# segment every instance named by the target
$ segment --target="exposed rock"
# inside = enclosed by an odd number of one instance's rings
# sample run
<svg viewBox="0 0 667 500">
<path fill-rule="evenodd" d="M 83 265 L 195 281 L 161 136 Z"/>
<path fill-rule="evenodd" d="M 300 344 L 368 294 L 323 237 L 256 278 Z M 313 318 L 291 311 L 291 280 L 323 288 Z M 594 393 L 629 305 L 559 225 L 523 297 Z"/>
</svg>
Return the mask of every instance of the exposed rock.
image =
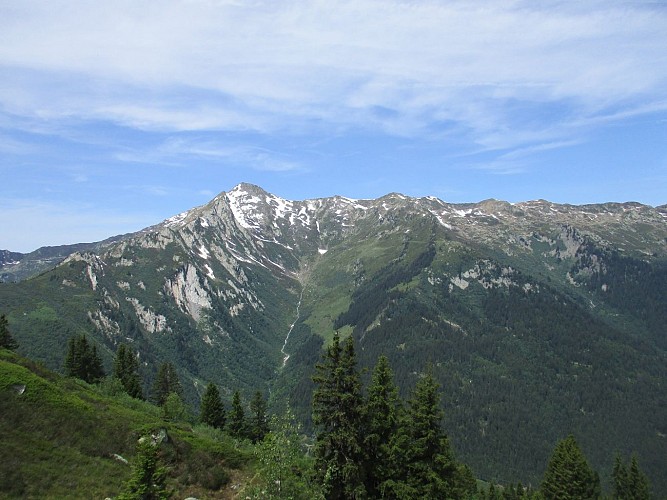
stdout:
<svg viewBox="0 0 667 500">
<path fill-rule="evenodd" d="M 11 387 L 11 389 L 19 395 L 21 395 L 25 393 L 26 389 L 26 385 L 24 384 L 13 384 Z"/>
</svg>

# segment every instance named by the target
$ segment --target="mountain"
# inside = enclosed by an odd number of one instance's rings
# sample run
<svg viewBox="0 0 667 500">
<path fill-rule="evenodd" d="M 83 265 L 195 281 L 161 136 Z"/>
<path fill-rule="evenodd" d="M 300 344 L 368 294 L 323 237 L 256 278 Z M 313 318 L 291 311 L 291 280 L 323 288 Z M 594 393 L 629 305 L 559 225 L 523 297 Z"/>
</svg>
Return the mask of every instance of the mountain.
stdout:
<svg viewBox="0 0 667 500">
<path fill-rule="evenodd" d="M 4 250 L 0 250 L 0 283 L 5 282 L 18 282 L 43 272 L 52 268 L 61 262 L 68 256 L 75 252 L 97 251 L 106 246 L 121 239 L 124 236 L 116 236 L 100 242 L 92 243 L 81 243 L 69 245 L 53 246 L 42 247 L 32 252 L 26 254 Z"/>
<path fill-rule="evenodd" d="M 22 282 L 0 284 L 0 311 L 6 313 L 20 352 L 59 369 L 69 336 L 84 332 L 96 342 L 108 368 L 119 342 L 131 342 L 140 353 L 147 388 L 162 360 L 176 364 L 190 402 L 196 405 L 207 381 L 215 381 L 223 392 L 265 390 L 276 408 L 288 402 L 309 427 L 310 376 L 323 346 L 336 331 L 355 337 L 360 365 L 371 368 L 380 353 L 388 355 L 404 396 L 429 363 L 442 386 L 446 428 L 458 455 L 483 479 L 537 484 L 555 441 L 573 432 L 598 471 L 610 471 L 614 452 L 637 452 L 657 491 L 666 493 L 667 397 L 667 208 L 625 203 L 573 206 L 540 200 L 514 204 L 493 200 L 472 204 L 448 204 L 436 198 L 413 198 L 394 193 L 372 201 L 336 197 L 302 201 L 288 201 L 243 183 L 206 204 L 108 244 L 71 253 L 54 268 Z"/>
</svg>

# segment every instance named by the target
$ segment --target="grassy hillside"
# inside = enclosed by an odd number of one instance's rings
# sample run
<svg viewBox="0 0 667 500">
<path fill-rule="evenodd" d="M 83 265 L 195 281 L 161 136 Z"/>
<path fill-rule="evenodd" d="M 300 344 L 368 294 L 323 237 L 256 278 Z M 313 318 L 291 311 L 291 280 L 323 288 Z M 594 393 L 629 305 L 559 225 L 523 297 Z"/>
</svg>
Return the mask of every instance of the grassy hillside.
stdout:
<svg viewBox="0 0 667 500">
<path fill-rule="evenodd" d="M 3 451 L 0 455 L 0 498 L 103 498 L 116 496 L 131 473 L 131 467 L 117 457 L 122 457 L 132 463 L 138 437 L 164 428 L 170 438 L 160 446 L 160 460 L 168 469 L 167 485 L 176 497 L 231 498 L 235 481 L 247 474 L 251 463 L 251 452 L 237 449 L 237 443 L 230 438 L 207 427 L 165 422 L 161 417 L 159 408 L 118 393 L 117 388 L 109 381 L 98 386 L 93 386 L 55 374 L 42 366 L 0 348 L 0 433 Z"/>
</svg>

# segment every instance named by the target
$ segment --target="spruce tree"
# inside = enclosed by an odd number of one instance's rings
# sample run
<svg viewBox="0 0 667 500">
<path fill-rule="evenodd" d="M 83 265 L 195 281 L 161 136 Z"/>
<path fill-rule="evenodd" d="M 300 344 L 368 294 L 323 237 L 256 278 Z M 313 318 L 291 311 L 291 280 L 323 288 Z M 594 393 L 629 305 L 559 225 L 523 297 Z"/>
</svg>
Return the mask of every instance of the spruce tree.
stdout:
<svg viewBox="0 0 667 500">
<path fill-rule="evenodd" d="M 648 479 L 644 473 L 640 469 L 636 455 L 633 455 L 628 470 L 628 488 L 631 494 L 631 500 L 649 500 L 650 496 Z"/>
<path fill-rule="evenodd" d="M 406 451 L 406 460 L 407 482 L 418 498 L 453 498 L 457 490 L 458 468 L 453 456 L 449 441 L 442 428 L 443 412 L 440 407 L 439 387 L 434 378 L 429 367 L 429 371 L 416 384 L 412 398 L 409 402 L 409 409 L 407 421 L 407 434 L 409 438 L 409 445 Z"/>
<path fill-rule="evenodd" d="M 122 343 L 118 347 L 114 364 L 114 376 L 119 379 L 125 391 L 132 397 L 139 399 L 143 399 L 143 394 L 141 384 L 141 380 L 138 372 L 139 368 L 139 364 L 135 352 L 128 346 Z"/>
<path fill-rule="evenodd" d="M 648 479 L 639 467 L 636 455 L 632 455 L 629 466 L 627 466 L 623 463 L 620 456 L 616 455 L 612 474 L 613 486 L 613 498 L 620 500 L 648 500 L 650 496 Z"/>
<path fill-rule="evenodd" d="M 166 469 L 159 464 L 158 447 L 152 443 L 148 436 L 141 439 L 137 445 L 137 453 L 133 464 L 131 478 L 125 483 L 124 490 L 117 498 L 119 500 L 160 500 L 170 498 L 165 484 L 166 478 Z"/>
<path fill-rule="evenodd" d="M 545 500 L 555 500 L 568 499 L 579 500 L 596 499 L 600 497 L 600 484 L 599 477 L 591 468 L 573 436 L 569 435 L 568 437 L 558 442 L 547 467 L 541 489 Z"/>
<path fill-rule="evenodd" d="M 224 406 L 217 386 L 213 383 L 209 383 L 207 386 L 202 398 L 201 405 L 200 421 L 203 423 L 215 428 L 224 429 L 226 418 Z"/>
<path fill-rule="evenodd" d="M 627 490 L 628 484 L 627 471 L 624 463 L 623 463 L 619 454 L 618 453 L 615 457 L 614 465 L 612 473 L 613 489 L 613 498 L 621 500 L 629 497 L 629 493 Z"/>
<path fill-rule="evenodd" d="M 230 412 L 229 414 L 228 431 L 234 437 L 239 438 L 243 438 L 247 437 L 247 426 L 245 414 L 241 399 L 240 393 L 237 389 L 233 394 Z"/>
<path fill-rule="evenodd" d="M 267 408 L 267 403 L 260 391 L 256 391 L 254 396 L 250 403 L 249 434 L 249 436 L 253 443 L 256 443 L 262 440 L 269 431 Z"/>
<path fill-rule="evenodd" d="M 153 386 L 153 398 L 158 405 L 162 407 L 170 393 L 174 393 L 182 398 L 182 388 L 175 368 L 173 364 L 169 362 L 164 362 L 159 367 Z"/>
<path fill-rule="evenodd" d="M 101 360 L 95 345 L 90 345 L 85 335 L 75 337 L 71 337 L 68 342 L 68 349 L 64 364 L 65 374 L 68 376 L 79 378 L 89 383 L 96 383 L 104 377 L 104 372 Z"/>
<path fill-rule="evenodd" d="M 18 346 L 17 342 L 15 340 L 12 336 L 9 330 L 8 321 L 6 315 L 2 314 L 0 317 L 0 348 L 3 348 L 11 350 L 15 350 Z"/>
<path fill-rule="evenodd" d="M 364 408 L 364 419 L 366 428 L 363 444 L 366 455 L 366 489 L 369 497 L 380 497 L 384 495 L 388 495 L 390 491 L 395 491 L 395 482 L 398 478 L 400 466 L 395 451 L 399 421 L 403 409 L 398 393 L 398 389 L 394 382 L 393 374 L 386 356 L 382 355 L 378 359 L 374 369 Z"/>
<path fill-rule="evenodd" d="M 322 361 L 316 365 L 316 372 L 312 379 L 317 386 L 313 394 L 313 421 L 318 430 L 315 446 L 315 468 L 327 499 L 360 498 L 366 495 L 364 481 L 364 455 L 362 445 L 362 409 L 363 403 L 359 374 L 356 367 L 356 358 L 353 341 L 350 336 L 342 346 L 337 332 L 331 344 L 324 353 Z"/>
</svg>

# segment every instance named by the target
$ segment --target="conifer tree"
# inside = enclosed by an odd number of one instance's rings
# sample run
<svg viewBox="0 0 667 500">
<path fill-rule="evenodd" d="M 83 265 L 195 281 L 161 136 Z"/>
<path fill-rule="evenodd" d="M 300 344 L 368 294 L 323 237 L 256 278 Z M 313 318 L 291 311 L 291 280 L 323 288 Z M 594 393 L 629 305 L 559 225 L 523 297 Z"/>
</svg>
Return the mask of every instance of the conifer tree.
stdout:
<svg viewBox="0 0 667 500">
<path fill-rule="evenodd" d="M 90 345 L 85 335 L 75 337 L 71 337 L 68 342 L 68 349 L 64 363 L 65 373 L 68 376 L 79 378 L 89 383 L 96 383 L 104 377 L 104 372 L 101 360 L 95 345 Z"/>
<path fill-rule="evenodd" d="M 249 436 L 253 443 L 256 443 L 262 440 L 269 431 L 267 408 L 267 403 L 260 391 L 256 391 L 254 396 L 250 403 L 249 434 Z"/>
<path fill-rule="evenodd" d="M 380 497 L 384 495 L 388 495 L 390 491 L 395 491 L 395 482 L 398 478 L 399 460 L 395 453 L 399 420 L 403 409 L 398 393 L 398 389 L 394 382 L 393 374 L 386 356 L 382 355 L 378 359 L 374 369 L 364 409 L 364 419 L 366 427 L 363 444 L 366 455 L 366 489 L 369 497 Z"/>
<path fill-rule="evenodd" d="M 632 455 L 630 465 L 628 471 L 628 484 L 632 500 L 648 500 L 650 497 L 648 477 L 640 470 L 636 455 Z"/>
<path fill-rule="evenodd" d="M 650 496 L 648 479 L 639 467 L 636 455 L 631 456 L 630 464 L 627 467 L 622 461 L 620 456 L 616 455 L 612 474 L 613 484 L 613 498 L 620 500 L 648 500 Z"/>
<path fill-rule="evenodd" d="M 313 380 L 317 386 L 313 394 L 313 421 L 319 430 L 315 445 L 315 468 L 327 499 L 360 498 L 365 497 L 364 475 L 364 455 L 362 445 L 362 409 L 363 403 L 359 374 L 356 368 L 356 358 L 353 341 L 350 336 L 342 346 L 337 332 L 330 346 L 326 349 L 321 362 L 316 365 L 316 371 Z"/>
<path fill-rule="evenodd" d="M 547 467 L 541 489 L 545 500 L 575 499 L 579 500 L 596 499 L 600 497 L 600 481 L 596 473 L 592 470 L 573 436 L 571 435 L 557 443 Z"/>
<path fill-rule="evenodd" d="M 8 321 L 6 315 L 2 314 L 0 317 L 0 348 L 3 348 L 11 350 L 15 350 L 18 346 L 17 342 L 15 340 L 12 336 L 9 330 Z"/>
<path fill-rule="evenodd" d="M 440 407 L 439 387 L 434 378 L 429 367 L 426 374 L 416 384 L 412 398 L 409 402 L 409 409 L 407 421 L 407 434 L 410 438 L 406 456 L 407 482 L 418 498 L 453 498 L 457 490 L 458 468 L 453 456 L 449 441 L 442 428 L 443 412 Z"/>
<path fill-rule="evenodd" d="M 119 500 L 160 500 L 169 498 L 165 483 L 166 477 L 166 469 L 159 464 L 158 451 L 158 447 L 152 443 L 149 437 L 143 437 L 137 445 L 137 451 L 132 470 L 132 475 L 125 485 L 124 490 L 117 498 Z"/>
<path fill-rule="evenodd" d="M 201 406 L 200 421 L 203 423 L 215 428 L 223 429 L 225 425 L 226 417 L 224 406 L 220 396 L 219 390 L 215 384 L 211 382 L 207 386 L 202 398 Z"/>
<path fill-rule="evenodd" d="M 229 413 L 228 429 L 231 436 L 238 438 L 243 438 L 247 437 L 247 424 L 244 410 L 241 399 L 240 393 L 237 389 L 233 394 L 230 412 Z"/>
<path fill-rule="evenodd" d="M 174 393 L 182 398 L 182 388 L 174 365 L 170 362 L 164 362 L 159 367 L 156 378 L 153 385 L 153 397 L 156 403 L 161 407 L 165 402 L 170 393 Z"/>
<path fill-rule="evenodd" d="M 615 457 L 614 465 L 612 473 L 613 487 L 613 498 L 621 500 L 630 497 L 627 489 L 628 484 L 627 471 L 624 463 L 623 463 L 619 454 L 618 453 Z"/>
<path fill-rule="evenodd" d="M 114 375 L 121 383 L 125 391 L 132 397 L 139 399 L 143 399 L 143 394 L 141 384 L 141 380 L 138 372 L 139 368 L 139 364 L 136 355 L 132 349 L 122 342 L 118 347 L 114 364 Z"/>
</svg>

